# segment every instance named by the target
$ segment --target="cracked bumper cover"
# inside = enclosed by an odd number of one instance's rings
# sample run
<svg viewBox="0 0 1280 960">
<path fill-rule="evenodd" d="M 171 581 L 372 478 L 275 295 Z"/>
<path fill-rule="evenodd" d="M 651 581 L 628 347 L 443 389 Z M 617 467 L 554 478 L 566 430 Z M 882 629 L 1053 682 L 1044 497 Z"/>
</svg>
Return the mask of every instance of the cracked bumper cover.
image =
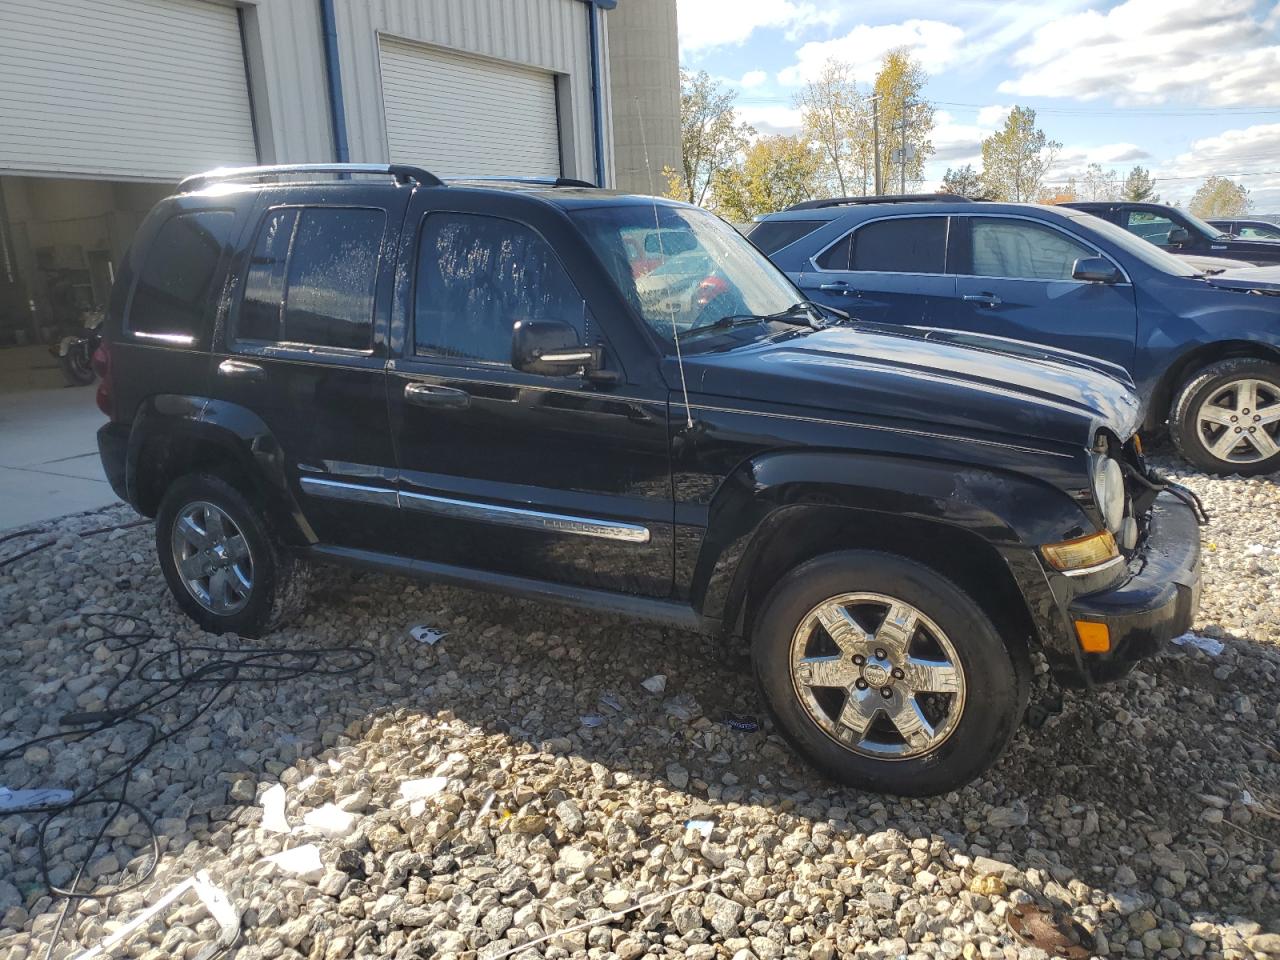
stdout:
<svg viewBox="0 0 1280 960">
<path fill-rule="evenodd" d="M 1127 673 L 1137 661 L 1155 655 L 1168 641 L 1188 631 L 1198 608 L 1201 588 L 1199 523 L 1191 507 L 1167 492 L 1156 498 L 1145 543 L 1128 564 L 1128 575 L 1105 589 L 1073 598 L 1067 605 L 1068 619 L 1105 623 L 1109 628 L 1111 647 L 1107 653 L 1083 653 L 1083 664 L 1093 682 L 1115 679 Z"/>
</svg>

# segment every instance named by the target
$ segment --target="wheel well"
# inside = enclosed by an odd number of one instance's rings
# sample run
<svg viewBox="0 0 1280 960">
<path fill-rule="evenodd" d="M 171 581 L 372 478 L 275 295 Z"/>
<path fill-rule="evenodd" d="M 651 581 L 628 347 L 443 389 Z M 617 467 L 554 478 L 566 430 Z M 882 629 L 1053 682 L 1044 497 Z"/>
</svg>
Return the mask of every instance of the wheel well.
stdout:
<svg viewBox="0 0 1280 960">
<path fill-rule="evenodd" d="M 1012 649 L 1026 649 L 1039 638 L 1021 590 L 998 552 L 978 535 L 947 524 L 828 505 L 799 505 L 781 508 L 766 530 L 761 532 L 744 562 L 749 564 L 745 589 L 730 621 L 738 623 L 741 638 L 749 638 L 755 620 L 768 593 L 787 572 L 810 559 L 836 550 L 867 549 L 896 554 L 918 562 L 947 578 L 977 602 Z"/>
<path fill-rule="evenodd" d="M 182 476 L 198 472 L 212 473 L 227 481 L 247 496 L 256 496 L 258 492 L 256 484 L 252 477 L 227 449 L 204 438 L 182 435 L 163 434 L 147 438 L 139 453 L 136 475 L 136 508 L 147 517 L 154 517 L 169 487 Z"/>
<path fill-rule="evenodd" d="M 1198 347 L 1177 359 L 1166 372 L 1154 391 L 1148 408 L 1145 429 L 1150 430 L 1161 427 L 1166 423 L 1175 394 L 1187 380 L 1203 367 L 1221 360 L 1237 358 L 1254 358 L 1280 362 L 1280 352 L 1266 345 L 1250 341 L 1222 341 Z"/>
</svg>

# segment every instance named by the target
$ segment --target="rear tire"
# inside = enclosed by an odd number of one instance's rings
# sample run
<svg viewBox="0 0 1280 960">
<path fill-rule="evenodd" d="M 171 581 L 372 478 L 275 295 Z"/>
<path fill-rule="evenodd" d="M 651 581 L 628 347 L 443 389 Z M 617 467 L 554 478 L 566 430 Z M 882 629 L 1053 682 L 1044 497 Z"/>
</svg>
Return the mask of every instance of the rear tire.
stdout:
<svg viewBox="0 0 1280 960">
<path fill-rule="evenodd" d="M 1170 434 L 1180 454 L 1193 465 L 1213 474 L 1258 475 L 1280 470 L 1280 364 L 1256 358 L 1235 358 L 1217 362 L 1199 371 L 1184 384 L 1176 396 L 1170 412 Z"/>
<path fill-rule="evenodd" d="M 784 735 L 802 755 L 833 779 L 851 786 L 898 795 L 925 796 L 948 792 L 974 779 L 998 758 L 1020 725 L 1029 695 L 1029 664 L 1025 650 L 1010 651 L 987 616 L 967 594 L 931 569 L 896 555 L 860 550 L 830 553 L 802 564 L 782 579 L 768 596 L 754 629 L 752 649 L 757 678 L 767 704 Z"/>
<path fill-rule="evenodd" d="M 283 625 L 305 606 L 309 567 L 276 545 L 263 512 L 230 483 L 214 474 L 189 474 L 174 482 L 163 497 L 156 519 L 156 543 L 161 568 L 179 608 L 204 629 L 213 633 L 233 633 L 254 639 Z"/>
<path fill-rule="evenodd" d="M 59 358 L 59 364 L 68 386 L 86 386 L 92 384 L 97 377 L 89 357 L 82 355 L 82 350 L 72 347 L 68 352 Z"/>
</svg>

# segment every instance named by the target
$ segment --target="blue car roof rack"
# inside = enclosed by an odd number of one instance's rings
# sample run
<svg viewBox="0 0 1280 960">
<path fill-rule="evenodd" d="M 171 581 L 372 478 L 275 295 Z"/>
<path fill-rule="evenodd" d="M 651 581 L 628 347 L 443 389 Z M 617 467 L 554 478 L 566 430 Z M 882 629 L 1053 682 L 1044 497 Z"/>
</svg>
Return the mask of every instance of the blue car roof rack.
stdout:
<svg viewBox="0 0 1280 960">
<path fill-rule="evenodd" d="M 888 203 L 933 202 L 979 202 L 972 198 L 950 193 L 932 193 L 930 194 L 842 197 L 804 201 L 787 207 L 784 212 L 789 211 L 820 209 L 849 205 Z"/>
<path fill-rule="evenodd" d="M 305 163 L 236 167 L 222 167 L 184 178 L 179 185 L 179 192 L 189 192 L 219 181 L 254 180 L 295 175 L 317 174 L 350 175 L 390 175 L 402 184 L 415 182 L 423 186 L 445 186 L 444 182 L 429 171 L 415 166 L 400 164 L 346 163 Z"/>
</svg>

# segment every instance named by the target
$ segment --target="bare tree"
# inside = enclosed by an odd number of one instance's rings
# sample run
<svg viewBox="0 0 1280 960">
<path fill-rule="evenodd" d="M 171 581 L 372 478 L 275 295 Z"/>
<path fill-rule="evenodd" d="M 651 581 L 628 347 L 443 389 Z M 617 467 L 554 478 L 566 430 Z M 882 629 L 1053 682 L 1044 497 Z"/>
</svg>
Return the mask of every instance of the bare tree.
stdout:
<svg viewBox="0 0 1280 960">
<path fill-rule="evenodd" d="M 822 169 L 831 189 L 841 196 L 867 193 L 872 172 L 871 129 L 871 114 L 865 98 L 858 92 L 851 65 L 833 59 L 826 62 L 817 78 L 809 82 L 795 98 L 795 106 L 801 111 L 803 136 L 817 148 L 822 159 Z"/>
<path fill-rule="evenodd" d="M 1120 199 L 1121 187 L 1118 176 L 1115 170 L 1106 170 L 1098 163 L 1090 163 L 1085 173 L 1079 184 L 1078 193 L 1079 199 L 1087 201 L 1110 201 Z"/>
<path fill-rule="evenodd" d="M 750 125 L 739 122 L 734 107 L 736 93 L 724 89 L 704 71 L 695 73 L 681 70 L 682 169 L 678 171 L 668 167 L 663 172 L 668 182 L 668 196 L 702 205 L 716 173 L 734 165 L 755 131 Z"/>
</svg>

